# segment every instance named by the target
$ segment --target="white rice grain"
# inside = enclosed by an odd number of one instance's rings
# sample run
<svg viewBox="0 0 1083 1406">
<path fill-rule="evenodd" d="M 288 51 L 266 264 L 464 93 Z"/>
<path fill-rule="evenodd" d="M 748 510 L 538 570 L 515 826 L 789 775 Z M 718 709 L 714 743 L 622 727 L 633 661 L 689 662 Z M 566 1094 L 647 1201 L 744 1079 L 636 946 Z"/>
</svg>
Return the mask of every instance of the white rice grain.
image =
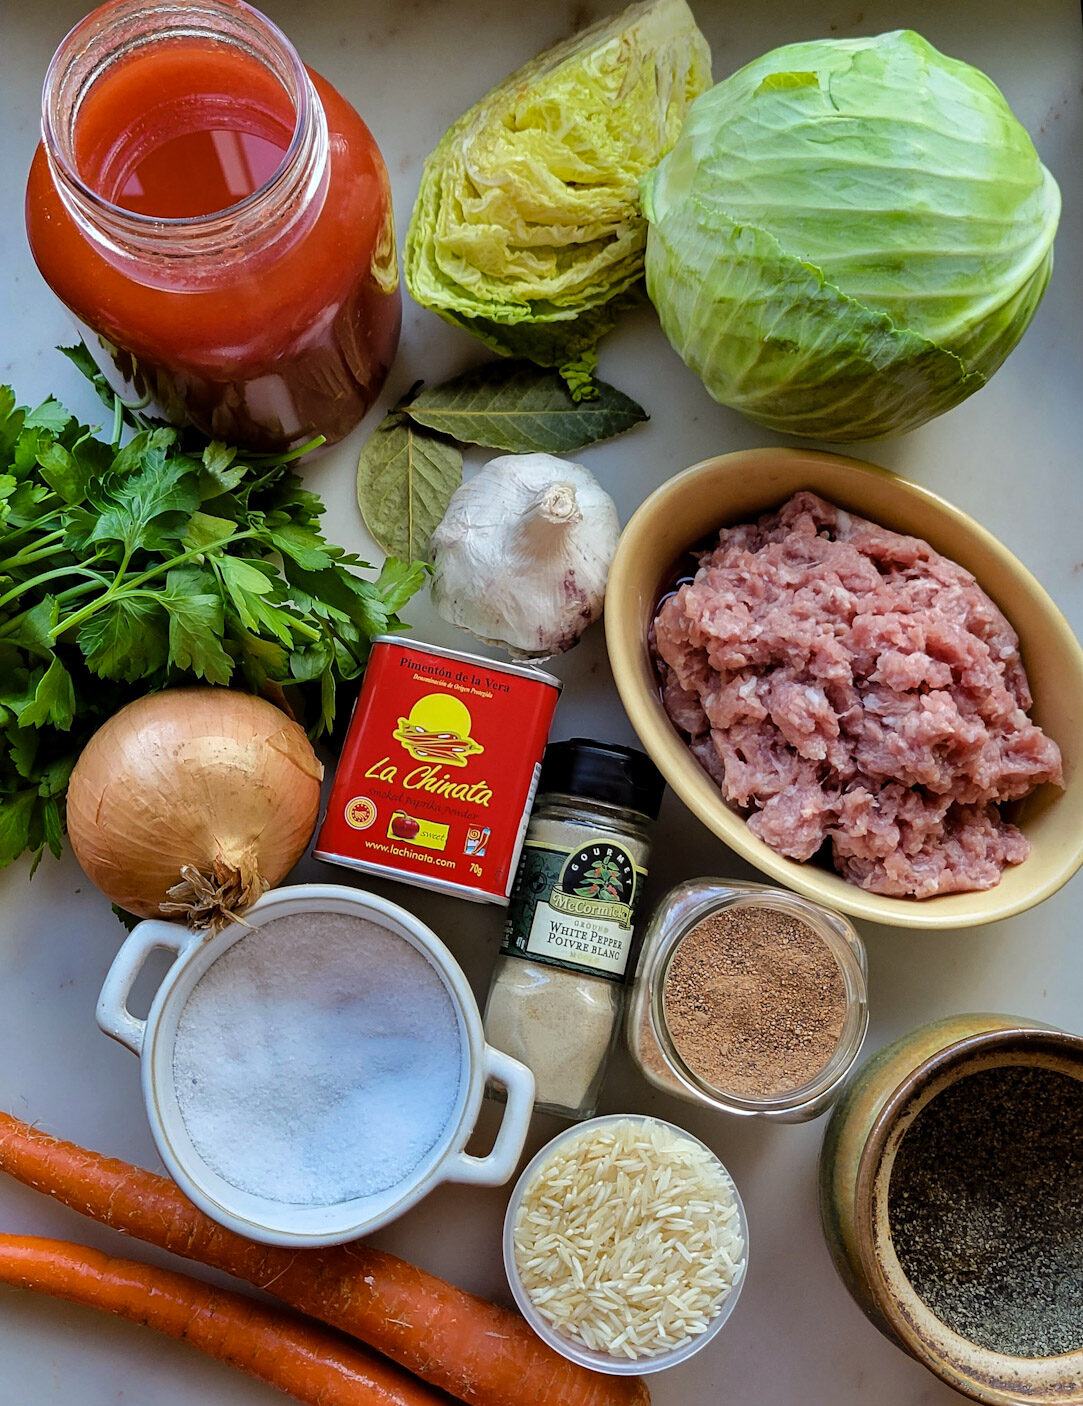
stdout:
<svg viewBox="0 0 1083 1406">
<path fill-rule="evenodd" d="M 627 1120 L 584 1131 L 562 1143 L 540 1167 L 525 1190 L 512 1231 L 516 1263 L 524 1287 L 536 1309 L 554 1328 L 596 1351 L 633 1359 L 665 1353 L 707 1330 L 743 1273 L 745 1251 L 732 1181 L 716 1158 L 693 1140 L 651 1120 Z"/>
</svg>

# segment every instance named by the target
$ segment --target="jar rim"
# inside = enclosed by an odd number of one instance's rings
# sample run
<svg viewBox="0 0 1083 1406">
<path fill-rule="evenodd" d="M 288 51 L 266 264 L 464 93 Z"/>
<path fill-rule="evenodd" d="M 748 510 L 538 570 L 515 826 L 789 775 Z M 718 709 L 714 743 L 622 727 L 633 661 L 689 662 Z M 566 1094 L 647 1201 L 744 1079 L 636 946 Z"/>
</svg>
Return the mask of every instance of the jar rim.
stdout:
<svg viewBox="0 0 1083 1406">
<path fill-rule="evenodd" d="M 41 135 L 45 153 L 61 190 L 113 232 L 160 237 L 164 230 L 211 237 L 235 226 L 275 199 L 301 157 L 311 125 L 314 93 L 305 67 L 292 43 L 273 21 L 243 0 L 177 0 L 166 9 L 145 0 L 112 0 L 81 19 L 60 42 L 47 69 L 42 90 Z M 71 141 L 83 97 L 111 65 L 163 40 L 205 37 L 242 48 L 259 61 L 279 80 L 294 110 L 294 125 L 289 143 L 273 173 L 257 188 L 232 205 L 194 216 L 162 216 L 131 210 L 110 200 L 83 178 L 77 167 Z M 64 99 L 70 99 L 72 116 L 67 134 L 58 118 Z M 149 31 L 145 21 L 152 12 L 159 23 Z"/>
</svg>

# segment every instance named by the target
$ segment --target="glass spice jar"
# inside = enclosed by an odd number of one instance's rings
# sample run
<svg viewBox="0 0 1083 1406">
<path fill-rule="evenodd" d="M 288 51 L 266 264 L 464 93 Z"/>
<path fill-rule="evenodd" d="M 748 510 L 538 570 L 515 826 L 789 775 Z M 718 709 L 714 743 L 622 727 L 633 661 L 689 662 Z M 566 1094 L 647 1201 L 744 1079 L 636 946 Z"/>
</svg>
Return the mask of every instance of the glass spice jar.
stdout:
<svg viewBox="0 0 1083 1406">
<path fill-rule="evenodd" d="M 400 296 L 389 181 L 377 144 L 355 110 L 320 76 L 307 70 L 288 39 L 264 16 L 239 0 L 176 0 L 168 5 L 138 0 L 112 0 L 84 18 L 61 43 L 47 71 L 42 98 L 42 139 L 31 166 L 26 199 L 27 238 L 41 274 L 69 311 L 98 366 L 126 404 L 250 449 L 280 452 L 321 435 L 331 443 L 351 431 L 374 401 L 393 361 L 400 329 Z"/>
<path fill-rule="evenodd" d="M 660 900 L 644 932 L 628 1005 L 625 1036 L 634 1059 L 648 1081 L 669 1093 L 723 1111 L 795 1123 L 816 1117 L 834 1101 L 860 1050 L 868 1025 L 865 951 L 859 936 L 847 919 L 795 894 L 756 883 L 700 878 L 678 885 Z"/>
<path fill-rule="evenodd" d="M 637 905 L 647 870 L 650 824 L 658 814 L 665 782 L 644 752 L 578 738 L 549 745 L 544 755 L 538 790 L 512 892 L 501 953 L 493 973 L 484 1019 L 487 1040 L 531 1068 L 536 1080 L 536 1108 L 572 1119 L 591 1118 L 620 1019 Z"/>
</svg>

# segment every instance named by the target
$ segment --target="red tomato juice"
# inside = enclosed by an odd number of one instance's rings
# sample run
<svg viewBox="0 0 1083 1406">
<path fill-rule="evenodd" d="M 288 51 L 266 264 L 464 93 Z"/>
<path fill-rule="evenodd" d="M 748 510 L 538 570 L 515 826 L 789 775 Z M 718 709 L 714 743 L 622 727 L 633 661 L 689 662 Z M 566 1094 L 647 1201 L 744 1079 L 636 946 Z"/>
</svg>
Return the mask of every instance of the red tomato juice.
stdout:
<svg viewBox="0 0 1083 1406">
<path fill-rule="evenodd" d="M 88 235 L 59 196 L 43 147 L 35 155 L 27 192 L 27 233 L 40 271 L 80 324 L 111 379 L 124 378 L 127 392 L 149 393 L 169 417 L 254 448 L 282 448 L 320 433 L 334 441 L 353 427 L 378 393 L 397 347 L 400 307 L 390 195 L 386 172 L 376 144 L 356 112 L 317 74 L 309 74 L 327 116 L 330 148 L 325 194 L 285 238 L 245 242 L 241 254 L 226 245 L 208 270 L 179 259 L 145 263 Z M 104 70 L 79 105 L 73 140 L 74 167 L 83 184 L 116 207 L 159 220 L 189 220 L 233 209 L 277 175 L 290 148 L 296 117 L 291 97 L 272 72 L 240 49 L 196 37 L 146 46 Z"/>
</svg>

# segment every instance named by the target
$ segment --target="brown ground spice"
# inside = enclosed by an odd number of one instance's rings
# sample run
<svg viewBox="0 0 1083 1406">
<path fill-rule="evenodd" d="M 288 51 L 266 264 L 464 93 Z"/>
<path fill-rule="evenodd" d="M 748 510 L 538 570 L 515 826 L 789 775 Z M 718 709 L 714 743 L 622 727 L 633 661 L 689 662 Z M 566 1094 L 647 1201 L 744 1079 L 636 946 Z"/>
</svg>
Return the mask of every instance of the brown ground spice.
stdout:
<svg viewBox="0 0 1083 1406">
<path fill-rule="evenodd" d="M 665 1016 L 673 1044 L 689 1068 L 717 1090 L 743 1096 L 781 1095 L 809 1081 L 826 1065 L 839 1044 L 846 1013 L 846 989 L 841 969 L 826 942 L 808 925 L 780 911 L 759 906 L 740 906 L 719 911 L 701 920 L 679 944 L 670 961 L 663 992 Z"/>
</svg>

